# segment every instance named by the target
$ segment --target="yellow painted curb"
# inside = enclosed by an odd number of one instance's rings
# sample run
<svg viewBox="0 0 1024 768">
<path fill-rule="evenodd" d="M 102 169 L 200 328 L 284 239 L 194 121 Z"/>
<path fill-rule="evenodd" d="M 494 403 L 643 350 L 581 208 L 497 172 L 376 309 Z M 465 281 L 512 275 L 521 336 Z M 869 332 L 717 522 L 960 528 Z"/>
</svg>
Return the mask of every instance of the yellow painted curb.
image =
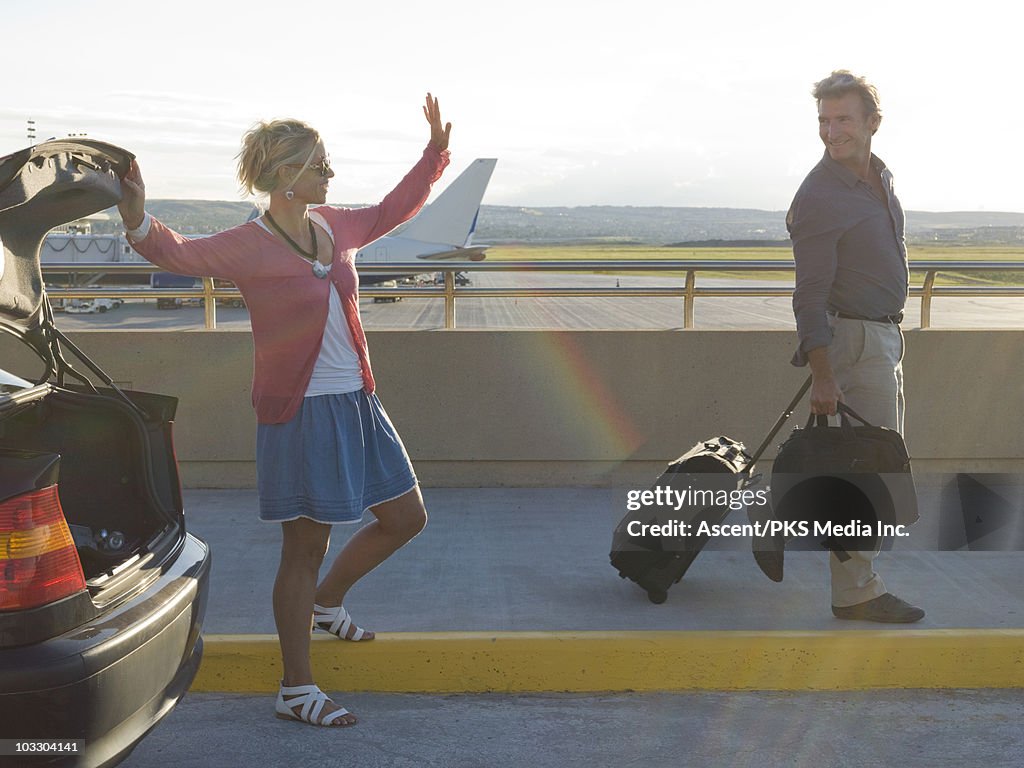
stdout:
<svg viewBox="0 0 1024 768">
<path fill-rule="evenodd" d="M 352 643 L 317 634 L 312 640 L 311 651 L 315 679 L 323 690 L 390 692 L 558 692 L 733 690 L 847 690 L 893 688 L 1024 688 L 1024 630 L 950 629 L 944 630 L 796 631 L 487 632 L 381 633 L 371 642 Z M 274 692 L 281 677 L 279 646 L 275 635 L 206 635 L 203 662 L 191 690 L 226 692 Z"/>
</svg>

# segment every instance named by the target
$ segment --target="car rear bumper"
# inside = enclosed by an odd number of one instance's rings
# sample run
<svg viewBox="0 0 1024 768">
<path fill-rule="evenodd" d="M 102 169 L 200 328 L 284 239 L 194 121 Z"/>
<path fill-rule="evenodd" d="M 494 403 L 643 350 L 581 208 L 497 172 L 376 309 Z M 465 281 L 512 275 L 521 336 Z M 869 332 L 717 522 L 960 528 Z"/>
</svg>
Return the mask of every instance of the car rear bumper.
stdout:
<svg viewBox="0 0 1024 768">
<path fill-rule="evenodd" d="M 75 758 L 51 761 L 44 757 L 33 757 L 32 766 L 53 765 L 105 766 L 118 762 L 175 704 L 187 690 L 198 669 L 202 652 L 201 629 L 208 597 L 211 558 L 207 544 L 188 534 L 179 552 L 139 594 L 87 624 L 45 642 L 0 651 L 0 739 L 84 739 L 84 751 Z"/>
</svg>

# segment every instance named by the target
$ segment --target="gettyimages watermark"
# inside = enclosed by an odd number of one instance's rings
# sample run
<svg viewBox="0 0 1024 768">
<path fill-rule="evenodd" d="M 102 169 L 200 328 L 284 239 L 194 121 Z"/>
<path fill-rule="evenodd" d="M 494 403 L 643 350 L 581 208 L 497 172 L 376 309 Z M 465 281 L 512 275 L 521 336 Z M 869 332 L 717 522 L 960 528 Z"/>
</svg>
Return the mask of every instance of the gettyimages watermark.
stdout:
<svg viewBox="0 0 1024 768">
<path fill-rule="evenodd" d="M 682 490 L 666 485 L 660 485 L 648 490 L 628 490 L 627 495 L 626 510 L 637 511 L 645 507 L 656 506 L 660 508 L 669 507 L 678 512 L 685 507 L 718 505 L 727 507 L 732 510 L 741 510 L 752 504 L 764 505 L 768 503 L 767 490 L 731 489 L 694 488 L 691 484 Z"/>
<path fill-rule="evenodd" d="M 877 520 L 784 520 L 770 519 L 741 523 L 715 523 L 703 516 L 693 520 L 671 519 L 661 522 L 644 522 L 640 519 L 629 520 L 626 527 L 627 533 L 635 537 L 659 536 L 670 537 L 759 537 L 780 535 L 790 538 L 805 536 L 819 536 L 831 538 L 862 537 L 909 536 L 909 527 L 903 524 L 887 523 Z M 626 491 L 626 510 L 636 512 L 647 508 L 678 513 L 686 509 L 703 511 L 711 507 L 739 511 L 754 506 L 766 507 L 770 504 L 769 489 L 752 490 L 739 488 L 732 490 L 687 487 L 681 490 L 667 485 L 644 490 L 634 489 Z"/>
<path fill-rule="evenodd" d="M 654 487 L 616 489 L 612 503 L 629 548 L 682 551 L 705 545 L 721 549 L 776 547 L 781 540 L 789 550 L 844 549 L 848 551 L 870 551 L 878 548 L 923 551 L 1024 551 L 1024 475 L 987 473 L 937 473 L 916 475 L 863 473 L 828 476 L 775 475 L 744 486 L 744 479 L 733 474 L 664 475 Z"/>
</svg>

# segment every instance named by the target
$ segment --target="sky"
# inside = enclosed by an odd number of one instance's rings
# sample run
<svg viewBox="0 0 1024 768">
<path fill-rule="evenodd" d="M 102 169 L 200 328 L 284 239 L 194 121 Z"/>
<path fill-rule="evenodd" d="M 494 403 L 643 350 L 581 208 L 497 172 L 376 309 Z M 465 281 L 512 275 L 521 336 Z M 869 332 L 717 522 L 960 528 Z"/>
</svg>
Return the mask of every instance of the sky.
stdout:
<svg viewBox="0 0 1024 768">
<path fill-rule="evenodd" d="M 1020 94 L 1019 26 L 1011 2 L 988 0 L 954 3 L 863 0 L 857 3 L 631 0 L 476 2 L 231 2 L 184 0 L 168 3 L 2 0 L 0 9 L 5 44 L 0 49 L 0 156 L 28 146 L 27 119 L 35 120 L 37 139 L 82 134 L 123 146 L 138 155 L 150 198 L 245 200 L 234 176 L 241 135 L 258 120 L 293 116 L 313 124 L 324 137 L 336 174 L 327 200 L 335 204 L 379 201 L 414 163 L 430 135 L 420 107 L 427 90 L 439 97 L 443 119 L 452 121 L 452 165 L 435 187 L 435 195 L 477 156 L 499 158 L 484 204 L 524 206 L 634 205 L 731 207 L 785 210 L 801 180 L 822 155 L 811 85 L 840 67 L 866 76 L 880 91 L 883 119 L 872 148 L 891 167 L 905 209 L 1024 212 L 1019 148 L 1024 102 Z"/>
</svg>

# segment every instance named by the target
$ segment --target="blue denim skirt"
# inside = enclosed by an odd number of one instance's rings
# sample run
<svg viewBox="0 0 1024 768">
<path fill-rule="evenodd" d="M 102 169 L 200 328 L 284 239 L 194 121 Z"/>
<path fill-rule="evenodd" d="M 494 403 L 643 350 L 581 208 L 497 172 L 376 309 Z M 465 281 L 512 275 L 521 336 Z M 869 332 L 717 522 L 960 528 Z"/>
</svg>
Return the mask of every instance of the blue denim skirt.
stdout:
<svg viewBox="0 0 1024 768">
<path fill-rule="evenodd" d="M 299 410 L 291 420 L 282 424 L 259 424 L 257 434 L 257 479 L 261 521 L 284 522 L 303 517 L 327 524 L 360 522 L 366 509 L 401 496 L 416 487 L 416 478 L 405 448 L 376 395 L 360 390 L 352 393 L 323 395 L 305 398 Z"/>
</svg>

